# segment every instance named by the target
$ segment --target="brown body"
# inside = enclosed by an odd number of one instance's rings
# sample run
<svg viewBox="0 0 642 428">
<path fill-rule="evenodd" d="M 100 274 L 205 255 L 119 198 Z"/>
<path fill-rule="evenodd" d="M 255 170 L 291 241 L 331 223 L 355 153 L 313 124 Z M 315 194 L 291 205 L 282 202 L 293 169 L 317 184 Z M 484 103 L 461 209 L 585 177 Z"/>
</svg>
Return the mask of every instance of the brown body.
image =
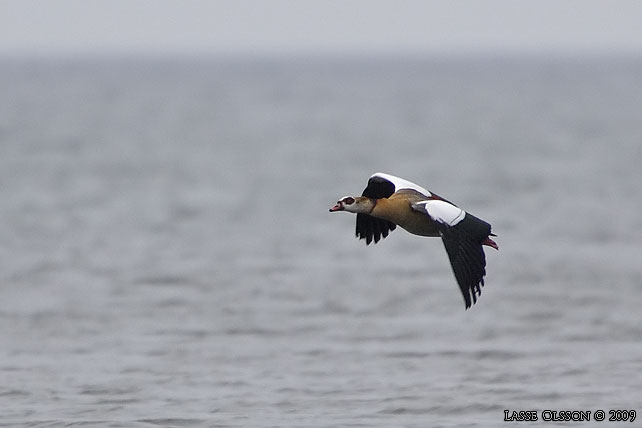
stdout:
<svg viewBox="0 0 642 428">
<path fill-rule="evenodd" d="M 387 198 L 377 199 L 376 203 L 369 214 L 374 217 L 390 221 L 401 227 L 410 233 L 421 236 L 436 237 L 440 236 L 437 223 L 432 220 L 425 214 L 412 209 L 411 205 L 427 198 L 416 191 L 408 189 L 404 189 L 399 191 Z"/>
</svg>

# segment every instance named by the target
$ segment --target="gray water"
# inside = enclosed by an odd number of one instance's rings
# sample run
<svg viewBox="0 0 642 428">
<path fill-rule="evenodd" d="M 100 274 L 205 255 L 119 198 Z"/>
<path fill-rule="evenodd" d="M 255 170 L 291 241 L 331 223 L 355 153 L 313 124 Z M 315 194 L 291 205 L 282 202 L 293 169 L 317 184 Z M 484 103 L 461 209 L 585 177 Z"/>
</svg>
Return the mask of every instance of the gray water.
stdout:
<svg viewBox="0 0 642 428">
<path fill-rule="evenodd" d="M 304 59 L 291 60 L 1 60 L 0 70 L 0 426 L 181 427 L 458 427 L 505 426 L 503 409 L 514 410 L 636 410 L 642 414 L 642 60 L 630 58 Z M 413 236 L 399 229 L 374 247 L 354 239 L 354 216 L 327 211 L 340 195 L 360 194 L 369 176 L 378 170 L 398 175 L 431 189 L 492 224 L 501 251 L 487 250 L 487 282 L 478 304 L 466 311 L 440 240 Z M 594 423 L 565 422 L 561 426 L 588 426 Z"/>
</svg>

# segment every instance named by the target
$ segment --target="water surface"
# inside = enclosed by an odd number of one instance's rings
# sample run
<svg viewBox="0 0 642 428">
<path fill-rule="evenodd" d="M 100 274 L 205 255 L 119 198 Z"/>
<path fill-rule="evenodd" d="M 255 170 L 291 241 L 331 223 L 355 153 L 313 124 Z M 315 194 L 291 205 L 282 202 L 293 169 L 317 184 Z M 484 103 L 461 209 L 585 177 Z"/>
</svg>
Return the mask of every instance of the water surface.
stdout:
<svg viewBox="0 0 642 428">
<path fill-rule="evenodd" d="M 80 60 L 2 60 L 0 115 L 0 426 L 389 427 L 478 427 L 503 425 L 503 409 L 635 409 L 642 416 L 642 272 L 640 253 L 642 242 L 642 62 L 638 59 L 395 59 L 359 60 Z M 328 208 L 344 194 L 360 194 L 370 173 L 391 172 L 429 188 L 492 223 L 501 251 L 487 250 L 487 284 L 477 305 L 466 311 L 440 240 L 412 236 L 399 229 L 374 247 L 354 239 L 354 216 L 328 213 Z"/>
</svg>

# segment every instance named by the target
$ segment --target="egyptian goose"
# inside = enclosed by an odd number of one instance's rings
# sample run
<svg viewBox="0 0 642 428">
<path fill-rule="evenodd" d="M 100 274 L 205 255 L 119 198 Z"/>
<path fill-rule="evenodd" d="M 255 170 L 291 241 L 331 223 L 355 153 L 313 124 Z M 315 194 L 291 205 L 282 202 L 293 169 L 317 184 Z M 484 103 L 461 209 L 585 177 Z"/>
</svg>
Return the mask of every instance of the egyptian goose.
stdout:
<svg viewBox="0 0 642 428">
<path fill-rule="evenodd" d="M 344 211 L 356 213 L 356 236 L 360 239 L 365 239 L 367 244 L 383 239 L 398 225 L 412 234 L 430 237 L 441 237 L 450 260 L 453 271 L 464 298 L 466 309 L 476 302 L 484 282 L 486 260 L 482 246 L 486 245 L 498 250 L 498 244 L 491 239 L 491 225 L 463 210 L 441 197 L 409 181 L 384 173 L 376 173 L 370 177 L 367 186 L 361 196 L 344 196 L 331 208 L 329 212 Z"/>
</svg>

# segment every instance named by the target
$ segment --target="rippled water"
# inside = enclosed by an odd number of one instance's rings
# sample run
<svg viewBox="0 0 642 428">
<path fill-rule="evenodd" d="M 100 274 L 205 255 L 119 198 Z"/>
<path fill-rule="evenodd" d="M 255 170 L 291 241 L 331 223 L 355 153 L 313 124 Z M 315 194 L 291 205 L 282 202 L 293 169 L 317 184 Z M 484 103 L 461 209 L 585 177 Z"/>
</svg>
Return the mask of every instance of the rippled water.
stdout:
<svg viewBox="0 0 642 428">
<path fill-rule="evenodd" d="M 395 59 L 383 60 L 121 61 L 2 60 L 0 77 L 0 426 L 352 427 L 505 426 L 503 410 L 587 410 L 642 409 L 642 62 L 638 59 Z M 370 173 L 390 172 L 421 184 L 492 223 L 501 251 L 487 251 L 488 282 L 477 305 L 466 312 L 441 242 L 396 231 L 378 245 L 368 247 L 354 238 L 354 217 L 327 212 L 339 196 L 361 193 Z"/>
</svg>

